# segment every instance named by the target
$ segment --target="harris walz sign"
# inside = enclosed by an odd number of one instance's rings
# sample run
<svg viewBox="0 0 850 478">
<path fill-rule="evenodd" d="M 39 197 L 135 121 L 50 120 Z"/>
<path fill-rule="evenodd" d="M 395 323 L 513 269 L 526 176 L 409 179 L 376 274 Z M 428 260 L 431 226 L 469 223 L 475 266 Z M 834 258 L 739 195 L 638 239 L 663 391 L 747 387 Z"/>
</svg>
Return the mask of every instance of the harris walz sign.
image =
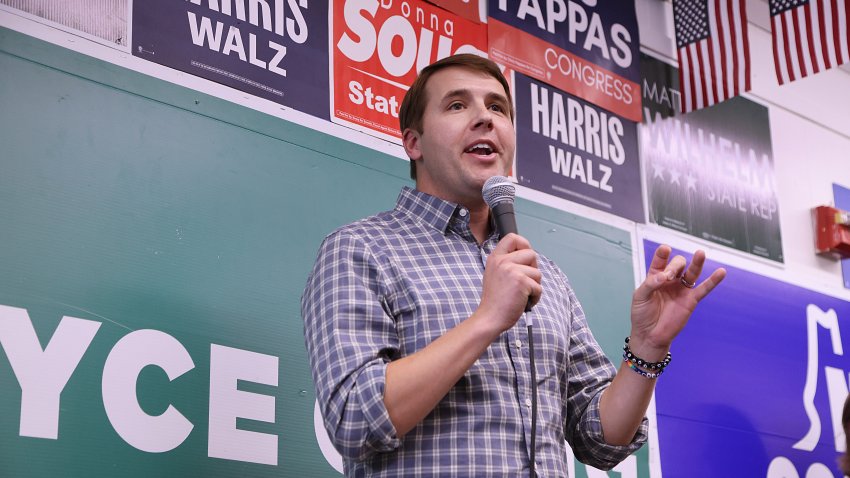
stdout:
<svg viewBox="0 0 850 478">
<path fill-rule="evenodd" d="M 214 81 L 324 119 L 328 119 L 328 47 L 327 2 L 223 2 L 155 0 L 134 1 L 132 52 L 135 56 Z"/>
</svg>

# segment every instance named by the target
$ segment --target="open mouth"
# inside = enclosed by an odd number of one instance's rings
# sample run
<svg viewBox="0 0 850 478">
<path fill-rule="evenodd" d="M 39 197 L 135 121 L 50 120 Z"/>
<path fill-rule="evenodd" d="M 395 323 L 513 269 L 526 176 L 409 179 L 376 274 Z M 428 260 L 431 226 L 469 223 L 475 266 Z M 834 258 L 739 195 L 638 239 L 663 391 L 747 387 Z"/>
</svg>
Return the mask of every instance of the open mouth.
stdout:
<svg viewBox="0 0 850 478">
<path fill-rule="evenodd" d="M 494 151 L 493 147 L 485 143 L 479 143 L 471 146 L 465 150 L 466 153 L 470 153 L 478 155 L 491 155 Z"/>
</svg>

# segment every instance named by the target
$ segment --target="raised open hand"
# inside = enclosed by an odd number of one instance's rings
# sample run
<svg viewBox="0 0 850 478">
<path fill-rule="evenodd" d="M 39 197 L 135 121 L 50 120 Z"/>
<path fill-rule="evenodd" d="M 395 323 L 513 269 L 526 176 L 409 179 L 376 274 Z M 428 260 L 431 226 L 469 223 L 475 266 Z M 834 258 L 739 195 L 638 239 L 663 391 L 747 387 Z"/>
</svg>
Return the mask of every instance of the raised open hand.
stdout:
<svg viewBox="0 0 850 478">
<path fill-rule="evenodd" d="M 707 279 L 698 284 L 705 260 L 705 253 L 701 250 L 696 251 L 689 266 L 683 256 L 678 255 L 670 259 L 672 251 L 668 245 L 661 245 L 656 250 L 647 272 L 646 279 L 634 292 L 631 310 L 632 334 L 633 347 L 639 348 L 648 358 L 662 356 L 667 352 L 673 340 L 684 327 L 698 303 L 710 293 L 726 276 L 726 271 L 722 268 L 713 271 Z"/>
</svg>

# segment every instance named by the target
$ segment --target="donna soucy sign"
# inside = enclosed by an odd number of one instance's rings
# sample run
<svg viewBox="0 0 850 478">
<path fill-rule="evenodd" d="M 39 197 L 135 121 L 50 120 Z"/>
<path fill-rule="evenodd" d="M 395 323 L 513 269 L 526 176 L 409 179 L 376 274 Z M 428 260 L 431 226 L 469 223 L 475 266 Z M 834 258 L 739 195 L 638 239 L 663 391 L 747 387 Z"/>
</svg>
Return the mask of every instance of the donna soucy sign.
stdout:
<svg viewBox="0 0 850 478">
<path fill-rule="evenodd" d="M 521 185 L 554 195 L 642 223 L 644 218 L 638 157 L 636 124 L 571 95 L 518 73 L 514 75 L 516 114 L 517 144 L 516 175 Z"/>
<path fill-rule="evenodd" d="M 476 23 L 486 23 L 487 19 L 487 0 L 429 0 L 430 2 Z"/>
<path fill-rule="evenodd" d="M 515 1 L 490 0 L 488 6 L 488 26 L 489 56 L 494 60 L 633 121 L 640 121 L 640 76 L 638 60 L 639 38 L 633 2 L 608 2 L 602 6 L 595 0 L 574 1 L 568 0 Z"/>
<path fill-rule="evenodd" d="M 651 222 L 720 244 L 779 262 L 783 261 L 782 247 L 768 111 L 766 107 L 740 97 L 684 115 L 669 116 L 672 111 L 679 111 L 679 95 L 674 84 L 664 83 L 675 74 L 675 69 L 646 55 L 642 60 L 645 74 L 643 106 L 646 122 L 640 127 L 640 145 L 648 197 L 649 217 Z"/>
<path fill-rule="evenodd" d="M 486 45 L 486 26 L 473 23 L 436 6 L 417 0 L 339 0 L 331 2 L 332 20 L 332 79 L 331 120 L 397 143 L 400 139 L 398 112 L 405 93 L 416 77 L 418 71 L 436 60 L 458 53 L 474 53 L 483 56 Z"/>
<path fill-rule="evenodd" d="M 841 418 L 843 404 L 848 394 L 848 375 L 850 365 L 850 302 L 742 270 L 707 260 L 702 279 L 720 265 L 728 270 L 727 278 L 699 306 L 682 332 L 672 344 L 672 362 L 658 382 L 655 394 L 660 456 L 664 476 L 699 478 L 735 477 L 770 478 L 841 478 L 835 460 L 845 449 Z M 657 245 L 646 241 L 643 248 L 649 261 Z"/>
<path fill-rule="evenodd" d="M 147 0 L 133 2 L 133 55 L 232 87 L 327 120 L 328 98 L 327 79 L 327 8 L 324 2 L 288 0 L 229 1 L 205 0 L 176 1 L 172 0 Z"/>
</svg>

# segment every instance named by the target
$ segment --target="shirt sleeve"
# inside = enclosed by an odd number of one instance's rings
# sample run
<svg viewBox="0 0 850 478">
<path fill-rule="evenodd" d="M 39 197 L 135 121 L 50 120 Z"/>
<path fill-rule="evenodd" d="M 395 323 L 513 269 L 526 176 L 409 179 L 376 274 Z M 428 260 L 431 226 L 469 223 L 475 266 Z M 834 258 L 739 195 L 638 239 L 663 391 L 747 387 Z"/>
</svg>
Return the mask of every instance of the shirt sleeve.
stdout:
<svg viewBox="0 0 850 478">
<path fill-rule="evenodd" d="M 567 287 L 571 311 L 571 328 L 569 354 L 568 412 L 565 433 L 566 438 L 578 460 L 584 463 L 603 470 L 609 470 L 640 448 L 647 440 L 648 420 L 644 417 L 631 443 L 624 446 L 609 445 L 604 440 L 600 418 L 600 398 L 611 382 L 616 373 L 616 369 L 604 353 L 591 333 L 581 306 L 571 287 L 567 283 Z"/>
<path fill-rule="evenodd" d="M 361 461 L 375 453 L 394 450 L 401 444 L 383 401 L 387 363 L 398 355 L 398 337 L 394 320 L 384 311 L 386 291 L 382 287 L 379 265 L 364 243 L 351 233 L 337 232 L 325 238 L 301 300 L 305 339 L 318 400 L 326 429 L 335 447 L 345 459 Z"/>
</svg>

